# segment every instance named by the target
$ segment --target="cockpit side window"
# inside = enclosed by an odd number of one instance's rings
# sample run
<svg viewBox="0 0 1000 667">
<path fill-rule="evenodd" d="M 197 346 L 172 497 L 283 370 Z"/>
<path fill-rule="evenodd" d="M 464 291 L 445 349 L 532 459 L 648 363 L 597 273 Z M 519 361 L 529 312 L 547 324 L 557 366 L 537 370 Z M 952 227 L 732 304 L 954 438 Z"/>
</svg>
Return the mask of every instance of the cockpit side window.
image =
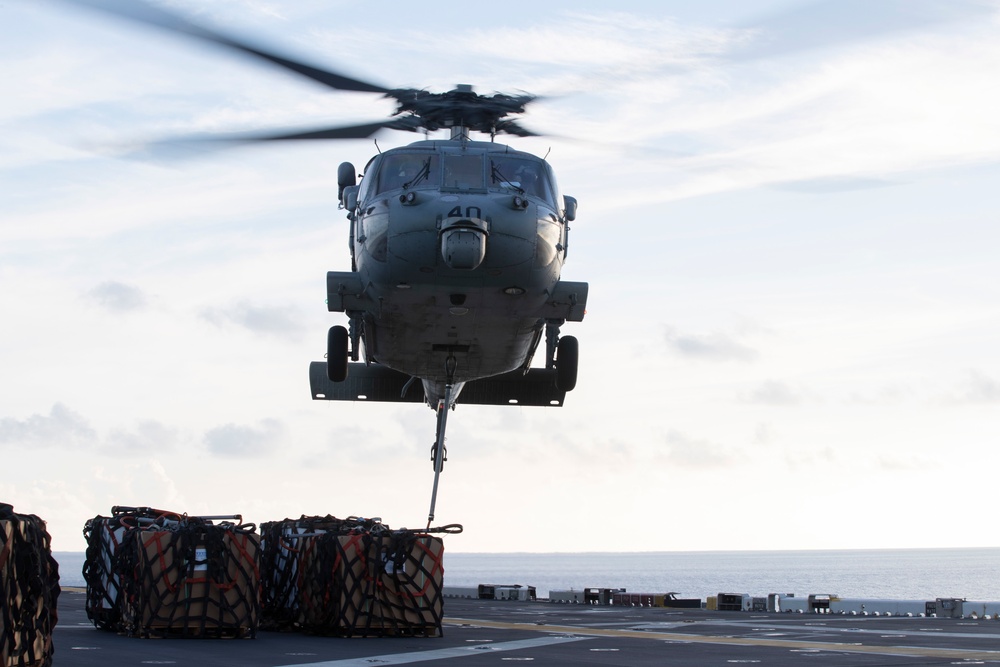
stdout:
<svg viewBox="0 0 1000 667">
<path fill-rule="evenodd" d="M 542 163 L 526 159 L 506 156 L 499 156 L 491 158 L 491 187 L 508 188 L 522 192 L 527 195 L 540 198 L 550 203 L 554 203 L 554 196 L 547 172 Z"/>
<path fill-rule="evenodd" d="M 376 192 L 380 193 L 398 189 L 411 189 L 431 187 L 437 187 L 439 183 L 439 168 L 438 155 L 431 153 L 393 153 L 385 156 L 381 163 L 378 173 L 378 184 Z"/>
</svg>

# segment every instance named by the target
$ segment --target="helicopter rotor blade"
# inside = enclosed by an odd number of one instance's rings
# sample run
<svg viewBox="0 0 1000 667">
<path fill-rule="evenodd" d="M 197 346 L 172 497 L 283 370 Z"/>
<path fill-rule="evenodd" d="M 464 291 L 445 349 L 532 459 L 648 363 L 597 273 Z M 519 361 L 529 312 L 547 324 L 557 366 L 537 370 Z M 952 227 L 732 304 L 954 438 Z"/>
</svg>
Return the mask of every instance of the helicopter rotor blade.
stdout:
<svg viewBox="0 0 1000 667">
<path fill-rule="evenodd" d="M 538 98 L 528 94 L 510 95 L 499 93 L 490 96 L 478 95 L 469 84 L 460 84 L 453 90 L 442 93 L 431 93 L 422 89 L 391 88 L 324 69 L 252 44 L 196 22 L 145 0 L 57 0 L 70 5 L 100 12 L 216 45 L 275 65 L 337 90 L 378 93 L 397 102 L 393 120 L 388 121 L 314 130 L 278 133 L 226 135 L 157 140 L 143 144 L 146 149 L 170 151 L 185 146 L 231 145 L 264 142 L 315 139 L 359 139 L 369 137 L 379 130 L 385 128 L 413 131 L 423 129 L 430 131 L 461 126 L 469 130 L 489 134 L 505 133 L 523 137 L 543 136 L 522 126 L 508 116 L 524 113 L 526 106 Z"/>
<path fill-rule="evenodd" d="M 387 94 L 391 90 L 382 86 L 304 63 L 249 44 L 195 23 L 176 14 L 148 4 L 140 0 L 61 0 L 70 4 L 102 11 L 123 18 L 188 36 L 225 47 L 247 55 L 262 59 L 313 80 L 333 89 Z"/>
<path fill-rule="evenodd" d="M 224 134 L 201 134 L 169 138 L 129 144 L 121 147 L 123 156 L 135 159 L 173 160 L 193 157 L 217 150 L 261 143 L 289 141 L 367 139 L 383 129 L 414 131 L 420 130 L 419 121 L 408 117 L 378 122 L 310 130 L 298 130 L 251 132 Z"/>
<path fill-rule="evenodd" d="M 496 129 L 497 131 L 521 137 L 539 137 L 546 136 L 526 128 L 513 120 L 502 120 L 497 125 Z"/>
<path fill-rule="evenodd" d="M 347 139 L 364 139 L 370 137 L 380 130 L 388 128 L 401 129 L 408 129 L 393 121 L 385 121 L 372 123 L 321 129 L 273 133 L 247 134 L 229 139 L 220 138 L 224 141 L 233 141 L 245 143 L 284 141 Z M 217 138 L 208 141 L 217 141 L 221 139 Z"/>
</svg>

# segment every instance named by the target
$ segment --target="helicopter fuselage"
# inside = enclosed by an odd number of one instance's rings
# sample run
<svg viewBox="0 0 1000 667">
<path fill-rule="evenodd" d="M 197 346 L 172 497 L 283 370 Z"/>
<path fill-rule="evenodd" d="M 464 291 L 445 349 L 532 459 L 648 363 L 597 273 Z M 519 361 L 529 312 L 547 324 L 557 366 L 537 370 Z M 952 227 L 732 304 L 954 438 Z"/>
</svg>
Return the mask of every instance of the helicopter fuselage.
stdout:
<svg viewBox="0 0 1000 667">
<path fill-rule="evenodd" d="M 567 249 L 569 223 L 575 213 L 575 200 L 560 196 L 551 167 L 542 159 L 496 143 L 456 140 L 419 142 L 378 155 L 370 162 L 360 185 L 346 188 L 344 200 L 352 226 L 350 239 L 354 272 L 329 274 L 330 310 L 345 310 L 350 317 L 355 339 L 363 339 L 366 362 L 380 364 L 423 381 L 426 400 L 434 406 L 448 383 L 456 387 L 456 396 L 463 383 L 529 367 L 547 323 L 561 324 L 568 319 L 581 320 L 586 299 L 586 283 L 560 285 L 560 276 Z"/>
</svg>

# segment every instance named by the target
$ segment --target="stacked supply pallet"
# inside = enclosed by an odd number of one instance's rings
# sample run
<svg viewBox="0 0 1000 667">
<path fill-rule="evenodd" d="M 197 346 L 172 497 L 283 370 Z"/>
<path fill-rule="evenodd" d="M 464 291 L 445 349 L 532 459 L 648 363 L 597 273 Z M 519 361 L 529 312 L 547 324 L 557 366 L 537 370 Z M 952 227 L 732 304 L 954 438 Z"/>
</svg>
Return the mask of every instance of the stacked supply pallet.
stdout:
<svg viewBox="0 0 1000 667">
<path fill-rule="evenodd" d="M 446 528 L 427 531 L 393 530 L 376 519 L 321 517 L 302 517 L 296 520 L 289 519 L 262 524 L 264 561 L 270 567 L 264 582 L 264 621 L 268 626 L 296 629 L 309 633 L 342 636 L 441 636 L 442 630 L 443 541 L 429 532 L 449 532 Z"/>
<path fill-rule="evenodd" d="M 345 521 L 329 515 L 323 517 L 302 515 L 298 520 L 287 519 L 276 522 L 266 522 L 261 525 L 262 551 L 261 628 L 265 630 L 298 630 L 301 623 L 300 615 L 301 599 L 299 593 L 301 582 L 299 566 L 301 549 L 310 543 L 303 538 L 313 537 L 331 532 L 335 534 L 355 528 L 364 528 L 364 522 Z"/>
<path fill-rule="evenodd" d="M 242 524 L 240 515 L 225 517 L 195 517 L 147 508 L 117 508 L 112 508 L 112 517 L 96 517 L 87 522 L 88 548 L 84 574 L 87 584 L 88 616 L 98 627 L 140 637 L 255 637 L 259 622 L 259 586 L 260 576 L 259 537 L 253 524 Z"/>
<path fill-rule="evenodd" d="M 0 667 L 46 667 L 51 665 L 54 651 L 52 635 L 57 619 L 56 603 L 60 590 L 57 564 L 51 555 L 50 539 L 45 522 L 34 515 L 15 514 L 11 505 L 0 503 Z"/>
<path fill-rule="evenodd" d="M 114 507 L 110 517 L 96 516 L 86 522 L 83 532 L 87 545 L 83 570 L 83 576 L 86 583 L 86 611 L 88 618 L 96 627 L 114 632 L 121 628 L 121 581 L 115 566 L 126 530 L 137 527 L 144 514 L 141 509 Z M 152 520 L 163 514 L 158 510 L 145 509 L 150 513 L 156 513 Z"/>
</svg>

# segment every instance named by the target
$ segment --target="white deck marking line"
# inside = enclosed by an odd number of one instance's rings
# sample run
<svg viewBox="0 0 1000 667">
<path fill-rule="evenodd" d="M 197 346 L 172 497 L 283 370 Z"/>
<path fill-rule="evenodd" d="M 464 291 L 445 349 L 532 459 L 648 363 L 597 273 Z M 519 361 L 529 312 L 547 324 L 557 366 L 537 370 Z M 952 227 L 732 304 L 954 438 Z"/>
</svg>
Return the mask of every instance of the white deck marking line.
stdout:
<svg viewBox="0 0 1000 667">
<path fill-rule="evenodd" d="M 433 650 L 371 656 L 319 662 L 313 662 L 281 666 L 285 667 L 370 667 L 384 665 L 401 665 L 443 659 L 469 657 L 476 654 L 522 650 L 591 639 L 591 637 L 571 636 L 549 636 L 514 641 L 475 645 Z"/>
<path fill-rule="evenodd" d="M 742 636 L 738 637 L 688 634 L 665 631 L 641 631 L 558 625 L 540 625 L 467 619 L 449 618 L 448 623 L 476 625 L 483 628 L 489 628 L 584 635 L 595 637 L 618 637 L 642 639 L 663 640 L 723 645 L 758 646 L 793 649 L 802 649 L 911 657 L 926 657 L 987 660 L 1000 660 L 1000 651 L 969 649 L 888 645 L 863 645 L 807 640 L 797 640 Z"/>
</svg>

